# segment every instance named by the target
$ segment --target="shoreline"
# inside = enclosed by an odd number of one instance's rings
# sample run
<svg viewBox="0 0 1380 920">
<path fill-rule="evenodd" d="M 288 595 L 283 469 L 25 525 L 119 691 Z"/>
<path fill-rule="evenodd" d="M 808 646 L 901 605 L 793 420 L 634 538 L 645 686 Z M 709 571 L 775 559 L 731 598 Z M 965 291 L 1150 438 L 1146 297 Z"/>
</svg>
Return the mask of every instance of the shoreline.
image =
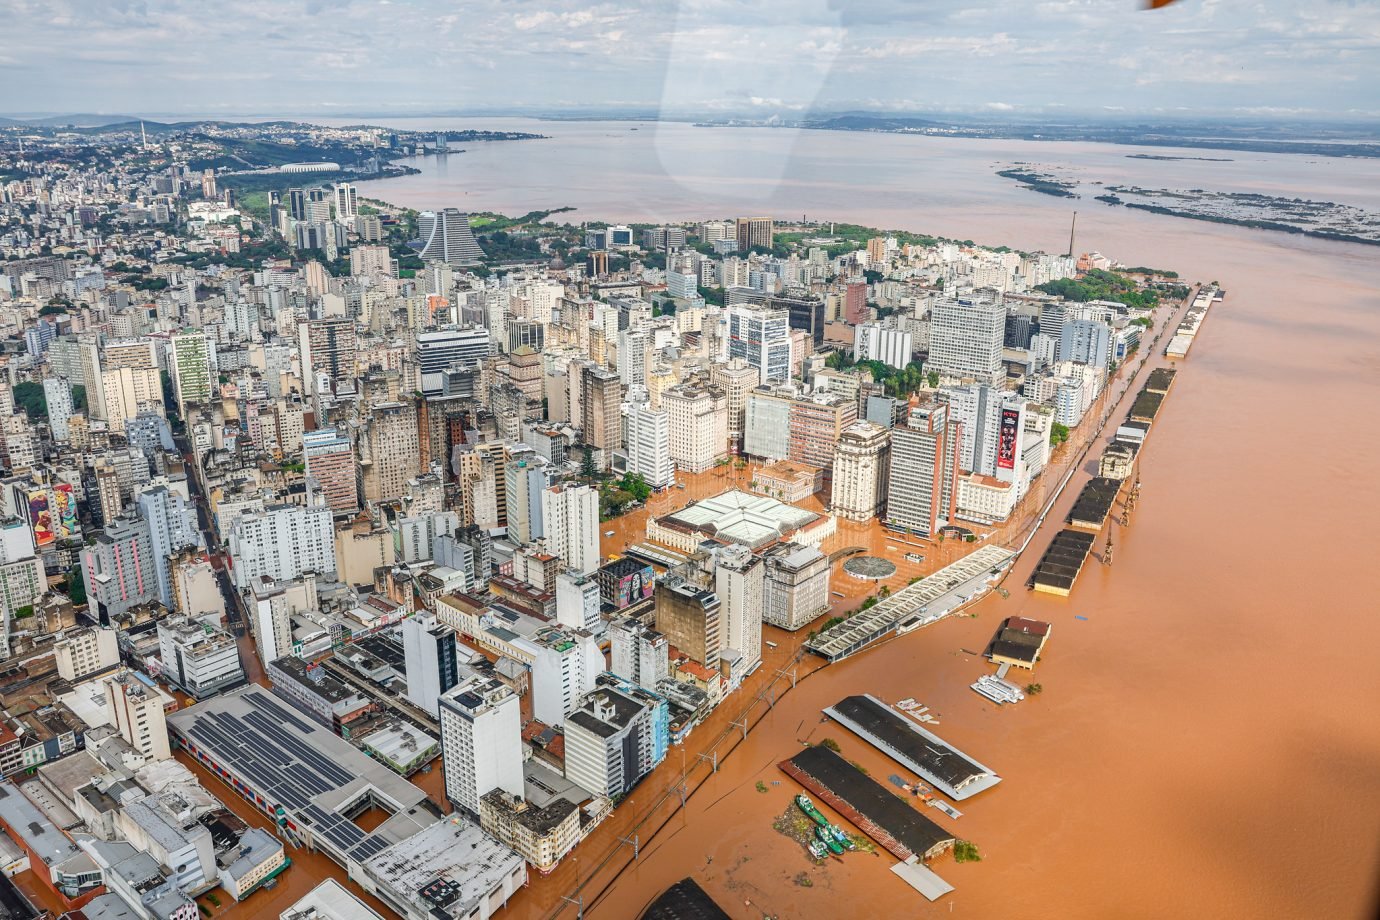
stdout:
<svg viewBox="0 0 1380 920">
<path fill-rule="evenodd" d="M 831 663 L 806 649 L 805 628 L 785 635 L 791 638 L 791 646 L 777 642 L 789 655 L 788 660 L 769 669 L 765 664 L 757 673 L 771 676 L 706 747 L 697 750 L 690 761 L 682 744 L 682 771 L 633 823 L 607 832 L 615 836 L 592 869 L 586 869 L 583 881 L 577 875 L 575 887 L 558 893 L 550 909 L 539 914 L 551 920 L 568 915 L 568 909 L 578 901 L 580 915 L 600 905 L 630 868 L 638 864 L 641 847 L 656 848 L 666 842 L 658 837 L 677 815 L 688 814 L 688 802 L 714 777 L 728 759 L 780 702 L 807 680 L 855 656 Z M 1025 535 L 1021 548 L 1002 564 L 1000 575 L 941 616 L 925 624 L 926 628 L 955 617 L 997 592 L 1011 574 L 1024 551 L 1045 526 L 1052 509 L 1065 494 L 1068 485 L 1083 468 L 1091 448 L 1105 440 L 1106 422 L 1135 393 L 1134 386 L 1155 359 L 1155 348 L 1196 296 L 1202 285 L 1192 285 L 1188 295 L 1164 313 L 1165 318 L 1158 326 L 1156 337 L 1138 348 L 1142 357 L 1129 374 L 1117 375 L 1122 384 L 1110 404 L 1105 400 L 1112 391 L 1110 383 L 1097 402 L 1103 403 L 1098 427 L 1085 436 L 1079 449 L 1070 443 L 1062 461 L 1068 469 L 1035 518 L 1021 520 L 1018 535 Z M 858 651 L 857 656 L 889 645 L 907 635 L 893 631 Z M 626 859 L 585 899 L 585 890 L 616 863 L 621 852 Z M 538 887 L 555 889 L 555 872 L 529 883 L 530 891 Z M 718 709 L 704 721 L 722 722 L 725 713 Z M 697 781 L 695 777 L 708 761 L 713 764 Z M 638 840 L 636 851 L 627 847 L 627 839 Z M 725 751 L 719 749 L 729 738 L 732 742 Z M 580 864 L 578 850 L 571 861 Z M 833 614 L 832 610 L 815 622 L 819 622 Z M 809 669 L 799 674 L 802 664 Z M 754 714 L 765 701 L 767 706 Z M 977 545 L 995 545 L 982 541 Z M 655 776 L 655 770 L 643 783 Z M 1056 520 L 1054 527 L 1064 526 Z M 641 836 L 649 828 L 648 837 Z"/>
</svg>

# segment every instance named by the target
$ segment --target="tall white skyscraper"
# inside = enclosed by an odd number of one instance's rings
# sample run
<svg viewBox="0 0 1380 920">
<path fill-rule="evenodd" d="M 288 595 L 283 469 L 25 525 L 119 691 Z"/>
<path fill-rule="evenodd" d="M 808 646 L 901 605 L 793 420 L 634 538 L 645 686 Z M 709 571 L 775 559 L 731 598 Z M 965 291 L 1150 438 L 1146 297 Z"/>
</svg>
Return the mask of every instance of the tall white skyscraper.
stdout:
<svg viewBox="0 0 1380 920">
<path fill-rule="evenodd" d="M 943 389 L 953 420 L 962 424 L 963 436 L 960 452 L 961 469 L 1011 482 L 1022 483 L 1025 465 L 1020 444 L 1026 421 L 1026 399 L 1012 392 L 998 389 L 984 384 Z"/>
<path fill-rule="evenodd" d="M 305 507 L 285 504 L 270 507 L 261 512 L 243 515 L 234 523 L 229 540 L 229 549 L 235 560 L 233 571 L 236 585 L 244 589 L 260 576 L 288 582 L 309 571 L 331 578 L 337 571 L 332 510 L 324 504 Z"/>
<path fill-rule="evenodd" d="M 548 629 L 537 633 L 534 642 L 536 649 L 531 668 L 531 686 L 532 714 L 536 719 L 549 725 L 563 725 L 567 717 L 578 705 L 581 698 L 596 688 L 595 680 L 606 668 L 603 655 L 594 636 L 582 630 Z"/>
<path fill-rule="evenodd" d="M 357 214 L 357 194 L 356 187 L 350 183 L 340 183 L 335 186 L 335 198 L 336 220 L 341 222 L 353 221 Z"/>
<path fill-rule="evenodd" d="M 928 369 L 938 372 L 942 376 L 1001 386 L 1006 379 L 1002 359 L 1006 311 L 1005 305 L 989 299 L 944 297 L 937 300 L 931 308 Z"/>
<path fill-rule="evenodd" d="M 542 514 L 548 551 L 562 559 L 567 567 L 585 575 L 593 574 L 598 568 L 600 561 L 598 493 L 588 485 L 571 486 L 559 485 L 542 491 Z"/>
<path fill-rule="evenodd" d="M 475 817 L 479 816 L 479 798 L 497 787 L 518 798 L 524 795 L 520 702 L 512 690 L 496 678 L 475 675 L 463 681 L 440 697 L 439 711 L 446 795 L 451 804 Z"/>
<path fill-rule="evenodd" d="M 741 358 L 759 371 L 762 380 L 789 380 L 791 376 L 791 347 L 788 309 L 772 308 L 756 304 L 737 304 L 727 308 L 728 328 L 728 357 Z"/>
<path fill-rule="evenodd" d="M 69 421 L 73 411 L 72 391 L 69 381 L 60 377 L 44 377 L 43 388 L 47 409 L 49 425 L 54 441 L 65 442 L 69 437 Z"/>
<path fill-rule="evenodd" d="M 674 479 L 674 468 L 670 454 L 669 418 L 665 411 L 652 409 L 647 404 L 629 406 L 625 414 L 627 466 L 628 472 L 641 475 L 648 485 L 655 489 L 666 488 Z"/>
<path fill-rule="evenodd" d="M 732 545 L 717 550 L 715 561 L 715 593 L 719 596 L 724 649 L 721 653 L 721 660 L 729 656 L 732 650 L 739 654 L 729 678 L 731 682 L 738 682 L 760 663 L 764 601 L 763 595 L 765 566 L 746 546 Z"/>
</svg>

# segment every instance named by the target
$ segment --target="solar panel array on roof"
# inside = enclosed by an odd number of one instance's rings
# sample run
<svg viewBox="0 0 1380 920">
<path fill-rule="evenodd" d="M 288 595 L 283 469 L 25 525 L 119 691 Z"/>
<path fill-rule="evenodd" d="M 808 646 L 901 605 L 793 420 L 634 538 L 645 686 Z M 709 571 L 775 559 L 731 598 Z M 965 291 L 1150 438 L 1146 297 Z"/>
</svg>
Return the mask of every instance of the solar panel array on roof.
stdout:
<svg viewBox="0 0 1380 920">
<path fill-rule="evenodd" d="M 328 841 L 338 852 L 360 862 L 389 847 L 389 842 L 366 832 L 341 815 L 321 809 L 312 799 L 350 784 L 356 777 L 283 727 L 288 725 L 308 736 L 317 730 L 272 701 L 264 692 L 251 691 L 241 698 L 252 707 L 243 717 L 214 711 L 200 713 L 187 731 L 197 743 L 230 762 L 232 770 L 243 775 L 266 799 L 290 813 L 295 820 L 306 824 L 318 836 Z"/>
</svg>

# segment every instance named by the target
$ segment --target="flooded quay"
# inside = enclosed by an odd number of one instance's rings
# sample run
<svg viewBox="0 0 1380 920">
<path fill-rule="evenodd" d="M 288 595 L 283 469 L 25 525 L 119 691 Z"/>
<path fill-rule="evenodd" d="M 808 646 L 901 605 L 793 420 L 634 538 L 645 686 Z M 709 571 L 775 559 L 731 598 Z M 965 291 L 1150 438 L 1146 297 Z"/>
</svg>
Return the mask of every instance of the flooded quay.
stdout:
<svg viewBox="0 0 1380 920">
<path fill-rule="evenodd" d="M 690 874 L 735 918 L 841 916 L 1096 918 L 1354 918 L 1372 915 L 1380 866 L 1380 722 L 1372 711 L 1380 683 L 1371 652 L 1380 641 L 1372 571 L 1380 490 L 1372 471 L 1380 430 L 1368 422 L 1380 393 L 1380 288 L 1375 249 L 1054 199 L 1013 188 L 992 174 L 993 163 L 1017 159 L 1087 168 L 1109 180 L 1380 204 L 1380 162 L 1238 153 L 1227 164 L 1130 160 L 1137 148 L 1077 144 L 965 141 L 851 134 L 658 126 L 609 141 L 604 126 L 491 119 L 462 124 L 544 132 L 554 140 L 472 150 L 403 179 L 370 183 L 363 193 L 405 205 L 510 212 L 573 205 L 572 220 L 653 221 L 755 213 L 799 214 L 1056 253 L 1065 250 L 1071 208 L 1079 208 L 1077 249 L 1220 283 L 1228 293 L 1199 335 L 1139 461 L 1145 491 L 1127 527 L 1115 526 L 1116 564 L 1088 566 L 1069 599 L 1025 592 L 1022 586 L 1049 535 L 1038 536 L 1007 579 L 1010 596 L 990 595 L 967 611 L 828 667 L 808 656 L 794 665 L 797 688 L 752 710 L 755 727 L 734 743 L 737 717 L 776 669 L 791 666 L 800 636 L 771 631 L 759 682 L 724 703 L 689 740 L 696 752 L 723 738 L 717 769 L 679 748 L 600 829 L 546 878 L 536 878 L 503 911 L 510 918 L 576 917 L 572 897 L 586 878 L 584 914 L 596 920 L 631 918 L 671 883 Z M 962 819 L 934 818 L 977 846 L 983 861 L 934 865 L 957 890 L 931 905 L 887 871 L 887 858 L 857 853 L 819 865 L 771 826 L 796 791 L 775 766 L 806 743 L 832 738 L 875 778 L 904 771 L 837 726 L 821 722 L 821 709 L 861 691 L 892 701 L 912 696 L 941 716 L 938 734 L 1000 772 L 1003 784 L 964 803 Z M 1003 618 L 1016 614 L 1050 622 L 1054 630 L 1034 677 L 1045 689 L 1016 708 L 995 706 L 967 686 L 990 666 L 964 650 L 981 650 Z M 638 856 L 610 887 L 598 867 L 619 838 L 636 833 Z M 841 609 L 856 605 L 875 585 L 835 578 Z M 612 525 L 605 552 L 642 533 L 631 516 Z M 681 809 L 675 779 L 690 769 L 697 789 Z M 958 547 L 930 544 L 925 565 L 937 567 Z M 632 829 L 658 800 L 654 818 Z"/>
</svg>

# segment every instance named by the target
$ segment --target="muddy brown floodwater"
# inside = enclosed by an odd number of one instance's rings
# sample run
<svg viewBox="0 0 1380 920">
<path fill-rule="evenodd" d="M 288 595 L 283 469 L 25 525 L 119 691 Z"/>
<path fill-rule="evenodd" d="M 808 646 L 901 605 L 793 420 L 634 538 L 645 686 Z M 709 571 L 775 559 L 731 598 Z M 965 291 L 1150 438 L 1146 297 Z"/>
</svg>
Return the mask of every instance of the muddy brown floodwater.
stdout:
<svg viewBox="0 0 1380 920">
<path fill-rule="evenodd" d="M 1096 249 L 1126 264 L 1173 269 L 1192 281 L 1220 280 L 1229 298 L 1212 311 L 1179 375 L 1141 459 L 1143 494 L 1128 528 L 1117 527 L 1115 566 L 1090 565 L 1068 599 L 1028 593 L 1021 586 L 1049 535 L 1038 536 L 1008 582 L 1010 598 L 991 595 L 972 610 L 816 672 L 781 700 L 658 833 L 640 836 L 640 857 L 600 899 L 589 885 L 586 915 L 597 920 L 630 918 L 673 881 L 690 874 L 736 918 L 785 917 L 1261 918 L 1353 918 L 1371 915 L 1380 873 L 1380 670 L 1375 565 L 1380 427 L 1373 423 L 1380 387 L 1380 250 L 1054 199 L 1016 189 L 991 174 L 997 164 L 1018 160 L 1078 168 L 1107 181 L 1260 192 L 1373 206 L 1380 200 L 1380 162 L 1232 153 L 1230 164 L 1128 160 L 1126 154 L 1163 151 L 1104 145 L 955 140 L 843 133 L 649 126 L 611 142 L 607 125 L 540 122 L 535 129 L 556 139 L 473 149 L 417 176 L 371 184 L 368 194 L 411 206 L 518 212 L 567 204 L 581 208 L 568 218 L 653 221 L 745 213 L 800 214 L 1055 252 L 1065 248 L 1070 210 L 1077 206 L 1079 251 Z M 820 708 L 864 690 L 889 700 L 913 696 L 941 715 L 937 733 L 994 768 L 1005 781 L 961 806 L 962 819 L 935 818 L 980 847 L 982 862 L 934 866 L 957 890 L 931 905 L 887 871 L 888 858 L 854 854 L 813 869 L 800 848 L 769 827 L 795 790 L 774 764 L 826 733 L 876 778 L 903 772 L 843 730 L 820 723 Z M 1036 674 L 1042 695 L 999 710 L 967 687 L 987 666 L 960 649 L 981 649 L 1001 619 L 1014 613 L 1046 620 L 1055 628 Z M 603 857 L 605 846 L 667 787 L 684 751 L 677 750 L 571 858 L 509 903 L 507 918 L 547 917 Z M 730 726 L 740 704 L 730 699 L 689 740 L 695 750 Z M 789 660 L 790 639 L 771 629 L 766 670 Z M 523 129 L 525 125 L 497 119 L 458 126 Z"/>
</svg>

